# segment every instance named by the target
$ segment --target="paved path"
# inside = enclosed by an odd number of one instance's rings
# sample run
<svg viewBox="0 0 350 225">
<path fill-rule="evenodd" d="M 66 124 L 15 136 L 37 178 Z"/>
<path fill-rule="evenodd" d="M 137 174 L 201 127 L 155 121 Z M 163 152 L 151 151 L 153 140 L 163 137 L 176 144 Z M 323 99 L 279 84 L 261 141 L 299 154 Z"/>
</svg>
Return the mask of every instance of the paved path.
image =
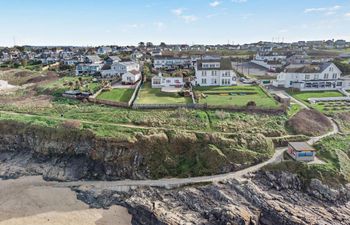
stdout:
<svg viewBox="0 0 350 225">
<path fill-rule="evenodd" d="M 59 186 L 67 187 L 71 187 L 84 185 L 88 185 L 93 186 L 99 189 L 119 190 L 120 188 L 133 187 L 147 186 L 156 187 L 171 188 L 178 187 L 186 185 L 203 183 L 210 182 L 214 182 L 224 181 L 230 179 L 235 179 L 239 181 L 245 180 L 244 176 L 250 173 L 256 172 L 266 165 L 281 162 L 282 160 L 283 154 L 288 148 L 277 148 L 272 158 L 266 161 L 239 171 L 224 174 L 209 176 L 186 178 L 177 178 L 154 180 L 133 180 L 111 181 L 80 181 L 74 182 L 60 183 Z M 339 133 L 339 128 L 335 122 L 332 120 L 333 129 L 332 131 L 324 135 L 317 137 L 313 137 L 307 142 L 312 145 L 317 142 L 326 137 Z"/>
<path fill-rule="evenodd" d="M 90 185 L 100 189 L 111 189 L 126 186 L 132 187 L 141 186 L 161 187 L 170 188 L 176 187 L 193 184 L 224 181 L 230 179 L 236 179 L 240 180 L 247 174 L 255 172 L 259 170 L 263 167 L 267 165 L 272 163 L 279 162 L 286 148 L 278 148 L 273 157 L 267 161 L 245 169 L 238 171 L 230 173 L 210 176 L 197 177 L 187 178 L 176 178 L 153 180 L 133 180 L 111 181 L 81 181 L 73 182 L 59 183 L 58 186 L 65 187 L 69 187 L 85 185 Z"/>
</svg>

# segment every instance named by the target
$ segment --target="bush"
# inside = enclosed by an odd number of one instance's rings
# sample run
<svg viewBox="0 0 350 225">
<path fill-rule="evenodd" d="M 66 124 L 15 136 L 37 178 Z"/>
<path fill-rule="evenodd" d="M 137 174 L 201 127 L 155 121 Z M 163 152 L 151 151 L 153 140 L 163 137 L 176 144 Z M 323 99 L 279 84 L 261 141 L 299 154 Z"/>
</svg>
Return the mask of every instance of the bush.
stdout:
<svg viewBox="0 0 350 225">
<path fill-rule="evenodd" d="M 219 111 L 218 109 L 215 113 L 215 114 L 219 119 L 223 120 L 231 116 L 230 115 L 230 114 L 222 110 Z"/>
<path fill-rule="evenodd" d="M 63 122 L 62 122 L 61 126 L 64 128 L 71 129 L 80 129 L 81 125 L 80 121 L 72 120 L 68 120 Z"/>
</svg>

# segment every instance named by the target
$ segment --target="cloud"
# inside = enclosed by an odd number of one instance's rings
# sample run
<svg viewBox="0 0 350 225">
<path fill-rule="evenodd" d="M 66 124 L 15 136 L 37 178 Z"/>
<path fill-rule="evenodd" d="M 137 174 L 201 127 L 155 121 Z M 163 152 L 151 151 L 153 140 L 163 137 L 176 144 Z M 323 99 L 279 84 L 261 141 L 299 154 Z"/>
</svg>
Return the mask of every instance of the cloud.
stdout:
<svg viewBox="0 0 350 225">
<path fill-rule="evenodd" d="M 154 25 L 158 30 L 162 30 L 167 26 L 162 22 L 155 22 Z"/>
<path fill-rule="evenodd" d="M 172 13 L 175 15 L 179 18 L 183 20 L 187 23 L 189 23 L 194 22 L 198 20 L 198 17 L 194 15 L 185 15 L 184 13 L 186 9 L 182 8 L 176 8 L 178 9 L 174 9 L 173 8 Z"/>
<path fill-rule="evenodd" d="M 184 15 L 180 17 L 187 23 L 189 23 L 194 22 L 198 20 L 198 17 L 197 17 L 193 15 Z"/>
<path fill-rule="evenodd" d="M 209 4 L 211 7 L 216 7 L 220 5 L 222 3 L 219 1 L 214 1 Z"/>
<path fill-rule="evenodd" d="M 350 12 L 348 13 L 347 14 L 346 12 L 345 17 L 349 17 L 350 19 Z"/>
<path fill-rule="evenodd" d="M 336 6 L 328 7 L 312 8 L 308 8 L 304 10 L 304 13 L 318 13 L 322 12 L 326 15 L 332 15 L 336 13 L 336 11 L 340 9 L 342 7 L 338 5 L 334 5 Z"/>
<path fill-rule="evenodd" d="M 172 12 L 174 14 L 177 16 L 178 16 L 182 15 L 185 9 L 181 8 L 176 8 L 178 9 L 173 9 Z"/>
</svg>

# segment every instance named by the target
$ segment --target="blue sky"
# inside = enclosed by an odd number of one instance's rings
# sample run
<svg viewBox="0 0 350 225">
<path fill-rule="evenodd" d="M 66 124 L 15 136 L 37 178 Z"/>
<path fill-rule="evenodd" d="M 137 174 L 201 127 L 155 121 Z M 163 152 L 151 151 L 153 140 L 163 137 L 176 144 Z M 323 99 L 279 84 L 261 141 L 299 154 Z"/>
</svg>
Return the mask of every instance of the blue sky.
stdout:
<svg viewBox="0 0 350 225">
<path fill-rule="evenodd" d="M 34 45 L 94 45 L 117 44 L 121 45 L 136 44 L 141 41 L 193 44 L 205 44 L 248 43 L 262 40 L 266 41 L 279 40 L 289 41 L 340 38 L 350 40 L 350 0 L 0 0 L 0 46 L 12 46 L 15 38 L 16 44 L 21 45 L 29 44 Z"/>
</svg>

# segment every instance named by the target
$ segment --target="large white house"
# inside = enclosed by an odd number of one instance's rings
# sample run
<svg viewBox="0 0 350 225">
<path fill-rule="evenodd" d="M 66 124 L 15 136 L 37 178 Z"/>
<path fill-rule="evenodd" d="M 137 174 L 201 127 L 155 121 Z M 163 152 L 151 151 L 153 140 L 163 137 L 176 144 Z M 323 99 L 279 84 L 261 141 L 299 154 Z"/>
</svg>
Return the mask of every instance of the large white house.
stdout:
<svg viewBox="0 0 350 225">
<path fill-rule="evenodd" d="M 233 69 L 230 59 L 221 58 L 223 59 L 215 59 L 199 60 L 197 61 L 196 70 L 195 74 L 196 78 L 193 83 L 199 86 L 229 86 L 236 85 L 237 76 Z"/>
<path fill-rule="evenodd" d="M 118 76 L 119 76 L 128 72 L 135 70 L 135 71 L 139 71 L 140 70 L 140 66 L 138 63 L 131 61 L 127 61 L 129 62 L 120 62 L 114 63 L 111 65 L 111 69 L 107 70 L 101 71 L 101 75 L 105 77 Z"/>
<path fill-rule="evenodd" d="M 166 69 L 183 68 L 188 68 L 192 67 L 192 63 L 191 58 L 187 57 L 179 57 L 161 56 L 156 56 L 154 59 L 154 67 L 157 69 Z"/>
<path fill-rule="evenodd" d="M 286 69 L 285 72 L 280 73 L 277 78 L 272 84 L 277 87 L 290 88 L 294 88 L 303 91 L 331 90 L 344 89 L 350 89 L 350 80 L 341 77 L 342 73 L 336 65 L 332 63 L 326 63 L 319 65 L 309 65 L 301 67 L 293 68 Z"/>
</svg>

